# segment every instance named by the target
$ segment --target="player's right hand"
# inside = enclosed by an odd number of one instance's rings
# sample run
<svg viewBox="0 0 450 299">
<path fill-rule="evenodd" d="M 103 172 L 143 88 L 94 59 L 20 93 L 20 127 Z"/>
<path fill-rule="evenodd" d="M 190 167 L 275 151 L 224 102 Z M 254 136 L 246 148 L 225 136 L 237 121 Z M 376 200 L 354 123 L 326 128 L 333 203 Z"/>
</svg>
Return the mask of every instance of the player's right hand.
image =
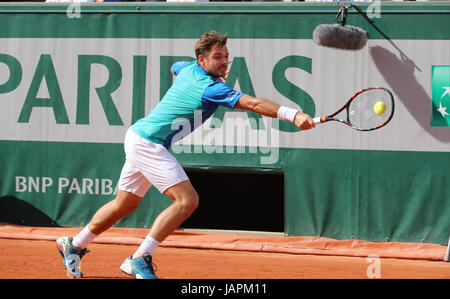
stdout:
<svg viewBox="0 0 450 299">
<path fill-rule="evenodd" d="M 299 129 L 303 130 L 307 130 L 311 129 L 315 127 L 315 125 L 312 119 L 308 114 L 300 112 L 298 112 L 295 117 L 294 122 L 294 123 Z"/>
</svg>

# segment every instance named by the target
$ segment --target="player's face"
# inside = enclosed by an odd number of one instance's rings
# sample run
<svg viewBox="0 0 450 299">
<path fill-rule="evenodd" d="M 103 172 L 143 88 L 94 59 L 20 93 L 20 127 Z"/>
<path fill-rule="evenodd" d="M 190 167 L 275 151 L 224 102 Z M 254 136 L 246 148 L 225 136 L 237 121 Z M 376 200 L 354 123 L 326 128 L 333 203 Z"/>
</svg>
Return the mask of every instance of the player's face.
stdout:
<svg viewBox="0 0 450 299">
<path fill-rule="evenodd" d="M 222 48 L 218 45 L 214 45 L 207 54 L 204 58 L 201 54 L 199 57 L 199 62 L 205 71 L 210 74 L 213 78 L 217 79 L 217 78 L 226 76 L 228 68 L 228 66 L 231 62 L 229 59 L 229 54 L 226 44 Z"/>
</svg>

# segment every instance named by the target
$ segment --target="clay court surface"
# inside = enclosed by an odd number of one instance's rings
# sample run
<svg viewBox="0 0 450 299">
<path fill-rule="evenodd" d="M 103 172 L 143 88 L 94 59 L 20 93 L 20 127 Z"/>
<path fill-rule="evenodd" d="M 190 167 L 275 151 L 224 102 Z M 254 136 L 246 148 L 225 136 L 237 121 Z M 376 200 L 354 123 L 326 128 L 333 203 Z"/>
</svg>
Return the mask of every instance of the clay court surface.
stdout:
<svg viewBox="0 0 450 299">
<path fill-rule="evenodd" d="M 157 273 L 161 278 L 170 279 L 266 279 L 337 278 L 367 278 L 367 269 L 370 264 L 366 258 L 286 254 L 282 253 L 263 253 L 239 251 L 210 250 L 160 247 L 155 254 L 154 261 L 158 268 Z M 62 261 L 53 241 L 0 239 L 0 278 L 7 278 L 62 279 L 66 278 Z M 119 267 L 122 261 L 135 250 L 138 246 L 124 245 L 93 244 L 89 247 L 91 251 L 82 259 L 82 269 L 87 279 L 106 278 L 111 279 L 132 278 L 120 271 Z M 417 278 L 430 279 L 435 278 L 450 279 L 450 264 L 445 262 L 401 259 L 380 259 L 380 270 L 381 278 Z"/>
<path fill-rule="evenodd" d="M 395 243 L 384 243 L 356 241 L 340 241 L 324 238 L 256 237 L 175 232 L 157 250 L 153 260 L 157 267 L 157 276 L 166 279 L 344 279 L 368 279 L 368 269 L 382 278 L 391 279 L 405 278 L 430 279 L 450 279 L 450 263 L 442 261 L 446 251 L 446 246 L 433 244 Z M 59 229 L 22 227 L 7 225 L 0 225 L 0 279 L 20 278 L 29 279 L 62 279 L 66 277 L 62 259 L 56 249 L 55 238 L 62 235 L 74 235 L 80 228 Z M 119 268 L 124 259 L 135 251 L 148 230 L 140 229 L 112 229 L 99 236 L 89 247 L 90 252 L 82 259 L 82 270 L 86 279 L 119 279 L 131 277 L 121 272 Z M 381 258 L 369 260 L 368 255 L 374 255 Z"/>
</svg>

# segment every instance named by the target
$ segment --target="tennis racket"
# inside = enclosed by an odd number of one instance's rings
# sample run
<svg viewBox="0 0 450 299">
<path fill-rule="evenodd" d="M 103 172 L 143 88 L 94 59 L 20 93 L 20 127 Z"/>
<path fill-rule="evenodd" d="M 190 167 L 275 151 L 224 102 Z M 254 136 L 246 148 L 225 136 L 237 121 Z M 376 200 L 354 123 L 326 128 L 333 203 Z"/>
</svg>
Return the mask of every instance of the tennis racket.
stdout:
<svg viewBox="0 0 450 299">
<path fill-rule="evenodd" d="M 313 118 L 313 122 L 316 124 L 324 123 L 330 121 L 337 121 L 345 124 L 356 130 L 363 131 L 371 131 L 385 126 L 393 117 L 395 105 L 392 92 L 385 88 L 376 86 L 363 89 L 354 94 L 346 104 L 334 113 L 327 116 L 317 117 Z"/>
</svg>

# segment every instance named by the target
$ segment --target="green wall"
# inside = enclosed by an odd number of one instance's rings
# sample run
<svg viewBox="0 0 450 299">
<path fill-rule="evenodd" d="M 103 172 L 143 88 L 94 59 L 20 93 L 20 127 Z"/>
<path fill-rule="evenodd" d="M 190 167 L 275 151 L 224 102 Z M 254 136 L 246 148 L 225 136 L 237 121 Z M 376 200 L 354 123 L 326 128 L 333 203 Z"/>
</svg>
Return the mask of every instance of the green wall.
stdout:
<svg viewBox="0 0 450 299">
<path fill-rule="evenodd" d="M 284 175 L 285 191 L 285 201 L 285 233 L 289 235 L 322 236 L 340 239 L 359 239 L 379 241 L 426 242 L 446 244 L 450 231 L 450 199 L 448 189 L 450 178 L 450 128 L 430 125 L 431 66 L 450 65 L 448 50 L 450 42 L 450 6 L 446 3 L 381 3 L 381 18 L 374 18 L 376 28 L 351 10 L 348 23 L 368 30 L 370 43 L 363 52 L 347 54 L 341 51 L 315 48 L 311 41 L 312 30 L 320 23 L 333 23 L 339 3 L 323 4 L 294 3 L 290 4 L 153 4 L 149 3 L 82 5 L 69 11 L 74 14 L 80 8 L 80 19 L 67 13 L 68 5 L 30 4 L 0 4 L 0 79 L 0 155 L 0 216 L 41 212 L 62 227 L 86 225 L 97 209 L 112 198 L 124 159 L 122 140 L 127 127 L 150 110 L 169 86 L 171 78 L 166 68 L 173 59 L 192 57 L 191 45 L 204 32 L 212 29 L 230 34 L 230 45 L 239 52 L 233 59 L 231 85 L 238 84 L 243 92 L 295 105 L 316 116 L 335 108 L 362 86 L 380 84 L 393 90 L 398 108 L 391 124 L 375 133 L 361 133 L 336 125 L 324 125 L 309 132 L 299 132 L 284 123 L 279 126 L 279 144 L 253 147 L 245 144 L 218 145 L 225 153 L 208 154 L 203 146 L 187 144 L 182 153 L 173 153 L 186 169 L 204 169 L 211 171 L 278 173 Z M 157 214 L 170 204 L 170 200 L 152 188 L 136 212 L 116 224 L 127 227 L 150 227 Z M 9 210 L 7 203 L 14 197 L 31 205 L 28 211 Z M 248 119 L 257 120 L 257 127 L 250 125 L 250 130 L 264 130 L 257 115 L 247 114 Z M 229 111 L 222 109 L 213 117 L 222 121 L 230 117 Z M 271 154 L 277 155 L 276 162 L 266 164 L 261 159 Z M 109 103 L 109 108 L 101 107 L 97 97 Z M 263 62 L 254 61 L 253 55 L 263 55 Z M 24 224 L 28 224 L 24 215 L 18 215 Z M 277 44 L 288 43 L 288 50 Z M 423 44 L 444 46 L 431 48 Z M 380 31 L 391 39 L 387 42 Z M 292 69 L 300 74 L 289 75 Z M 270 48 L 258 47 L 270 43 Z M 369 5 L 360 5 L 366 11 Z"/>
</svg>

